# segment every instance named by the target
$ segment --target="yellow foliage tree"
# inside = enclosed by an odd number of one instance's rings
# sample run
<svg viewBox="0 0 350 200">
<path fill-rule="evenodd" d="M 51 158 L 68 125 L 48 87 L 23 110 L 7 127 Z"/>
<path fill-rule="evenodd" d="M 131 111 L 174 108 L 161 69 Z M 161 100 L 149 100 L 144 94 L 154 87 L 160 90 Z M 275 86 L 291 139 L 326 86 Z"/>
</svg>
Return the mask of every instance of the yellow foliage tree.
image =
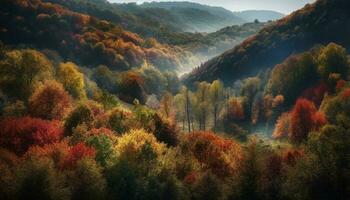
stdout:
<svg viewBox="0 0 350 200">
<path fill-rule="evenodd" d="M 68 63 L 61 63 L 59 66 L 58 73 L 58 77 L 59 81 L 63 84 L 65 88 L 73 97 L 78 99 L 82 99 L 86 98 L 84 75 L 79 71 L 78 66 L 71 62 L 66 62 Z"/>
<path fill-rule="evenodd" d="M 141 157 L 139 156 L 145 156 L 143 151 L 146 145 L 151 148 L 153 154 L 157 157 L 161 155 L 165 152 L 166 148 L 165 144 L 161 143 L 159 143 L 154 135 L 147 132 L 141 129 L 142 130 L 132 130 L 128 133 L 119 138 L 115 147 L 117 153 L 119 158 L 123 159 L 127 159 L 130 161 L 135 161 L 137 162 Z"/>
</svg>

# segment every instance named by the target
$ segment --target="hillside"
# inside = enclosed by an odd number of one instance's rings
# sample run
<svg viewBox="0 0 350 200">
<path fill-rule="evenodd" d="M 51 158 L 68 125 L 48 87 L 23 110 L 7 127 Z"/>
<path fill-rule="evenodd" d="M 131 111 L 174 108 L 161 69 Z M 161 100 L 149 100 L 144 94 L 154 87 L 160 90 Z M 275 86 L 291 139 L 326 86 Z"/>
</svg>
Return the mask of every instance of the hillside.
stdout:
<svg viewBox="0 0 350 200">
<path fill-rule="evenodd" d="M 263 29 L 256 35 L 246 40 L 241 44 L 219 56 L 209 61 L 193 71 L 184 78 L 184 82 L 189 83 L 202 80 L 211 81 L 219 78 L 226 83 L 231 83 L 238 79 L 256 75 L 259 72 L 271 67 L 280 62 L 293 53 L 303 52 L 317 44 L 326 44 L 330 42 L 335 42 L 342 45 L 347 48 L 350 46 L 350 12 L 350 2 L 345 0 L 320 0 L 311 5 L 308 5 L 303 8 Z"/>
<path fill-rule="evenodd" d="M 281 13 L 275 11 L 267 10 L 245 10 L 247 11 L 234 12 L 235 15 L 246 21 L 251 22 L 255 21 L 256 19 L 261 22 L 274 21 L 283 18 L 285 15 Z"/>
<path fill-rule="evenodd" d="M 141 66 L 145 63 L 149 63 L 162 70 L 179 71 L 184 67 L 190 65 L 189 60 L 191 53 L 182 51 L 180 48 L 161 44 L 153 39 L 145 39 L 134 33 L 127 31 L 115 24 L 104 20 L 100 20 L 93 16 L 72 11 L 61 5 L 48 2 L 38 1 L 23 1 L 19 0 L 13 1 L 5 0 L 0 7 L 0 28 L 1 26 L 0 38 L 5 44 L 14 45 L 24 45 L 43 50 L 47 49 L 55 51 L 61 57 L 65 60 L 70 60 L 84 66 L 93 67 L 101 64 L 109 67 L 110 69 L 122 71 Z"/>
</svg>

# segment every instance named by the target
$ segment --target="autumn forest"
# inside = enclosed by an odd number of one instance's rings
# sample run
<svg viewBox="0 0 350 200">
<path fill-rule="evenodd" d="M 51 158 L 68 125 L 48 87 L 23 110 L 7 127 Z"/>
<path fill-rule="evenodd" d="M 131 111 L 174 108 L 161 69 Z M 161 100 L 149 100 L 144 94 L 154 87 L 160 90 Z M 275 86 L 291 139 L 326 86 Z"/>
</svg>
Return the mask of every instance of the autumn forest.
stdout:
<svg viewBox="0 0 350 200">
<path fill-rule="evenodd" d="M 235 12 L 218 7 L 188 2 L 115 3 L 105 0 L 0 0 L 0 199 L 5 200 L 115 200 L 331 200 L 350 200 L 350 2 L 346 0 L 317 0 L 289 14 L 263 10 Z"/>
</svg>

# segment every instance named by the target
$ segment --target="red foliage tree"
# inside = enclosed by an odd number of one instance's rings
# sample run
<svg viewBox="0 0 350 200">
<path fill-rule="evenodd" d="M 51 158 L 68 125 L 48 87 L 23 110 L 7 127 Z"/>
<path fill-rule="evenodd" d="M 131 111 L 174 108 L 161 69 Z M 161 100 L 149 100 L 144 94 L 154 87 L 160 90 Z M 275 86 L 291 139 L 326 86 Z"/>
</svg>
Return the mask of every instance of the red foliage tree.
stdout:
<svg viewBox="0 0 350 200">
<path fill-rule="evenodd" d="M 291 141 L 295 143 L 299 143 L 306 139 L 307 138 L 310 131 L 318 130 L 318 129 L 326 123 L 326 120 L 323 114 L 324 113 L 317 112 L 317 110 L 313 102 L 310 101 L 305 99 L 298 99 L 292 111 L 291 122 L 291 132 L 289 138 L 290 136 Z"/>
<path fill-rule="evenodd" d="M 83 143 L 79 143 L 72 147 L 71 147 L 66 158 L 64 163 L 63 168 L 74 168 L 79 160 L 83 159 L 84 158 L 93 158 L 95 155 L 95 149 L 92 148 L 87 146 Z"/>
<path fill-rule="evenodd" d="M 43 145 L 58 142 L 63 136 L 63 129 L 58 121 L 48 121 L 34 118 L 26 117 L 21 118 L 10 118 L 4 119 L 0 121 L 0 146 L 20 154 L 24 153 L 30 146 L 34 145 L 43 146 Z"/>
</svg>

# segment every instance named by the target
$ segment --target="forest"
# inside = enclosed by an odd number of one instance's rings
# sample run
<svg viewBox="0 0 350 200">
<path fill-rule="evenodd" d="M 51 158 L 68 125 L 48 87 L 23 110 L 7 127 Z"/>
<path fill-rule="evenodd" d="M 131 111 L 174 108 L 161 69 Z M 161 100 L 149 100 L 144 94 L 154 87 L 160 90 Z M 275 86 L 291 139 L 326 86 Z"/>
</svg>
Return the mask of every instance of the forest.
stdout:
<svg viewBox="0 0 350 200">
<path fill-rule="evenodd" d="M 0 5 L 0 199 L 7 200 L 33 199 L 38 200 L 200 200 L 350 200 L 350 72 L 349 35 L 333 32 L 298 46 L 292 42 L 306 40 L 308 34 L 320 31 L 318 24 L 350 25 L 349 14 L 340 11 L 350 10 L 350 3 L 345 0 L 319 0 L 279 20 L 263 22 L 255 21 L 219 28 L 212 32 L 186 32 L 175 27 L 185 27 L 180 20 L 165 29 L 161 24 L 171 23 L 153 16 L 152 8 L 165 15 L 168 4 L 111 4 L 104 0 L 1 0 Z M 176 12 L 187 7 L 214 15 L 219 8 L 183 3 Z M 226 10 L 220 17 L 240 18 Z M 217 22 L 203 18 L 212 29 Z M 152 25 L 148 30 L 143 26 L 147 18 Z M 339 18 L 329 19 L 337 10 Z M 263 56 L 267 60 L 259 64 Z M 281 50 L 281 54 L 270 53 Z"/>
</svg>

